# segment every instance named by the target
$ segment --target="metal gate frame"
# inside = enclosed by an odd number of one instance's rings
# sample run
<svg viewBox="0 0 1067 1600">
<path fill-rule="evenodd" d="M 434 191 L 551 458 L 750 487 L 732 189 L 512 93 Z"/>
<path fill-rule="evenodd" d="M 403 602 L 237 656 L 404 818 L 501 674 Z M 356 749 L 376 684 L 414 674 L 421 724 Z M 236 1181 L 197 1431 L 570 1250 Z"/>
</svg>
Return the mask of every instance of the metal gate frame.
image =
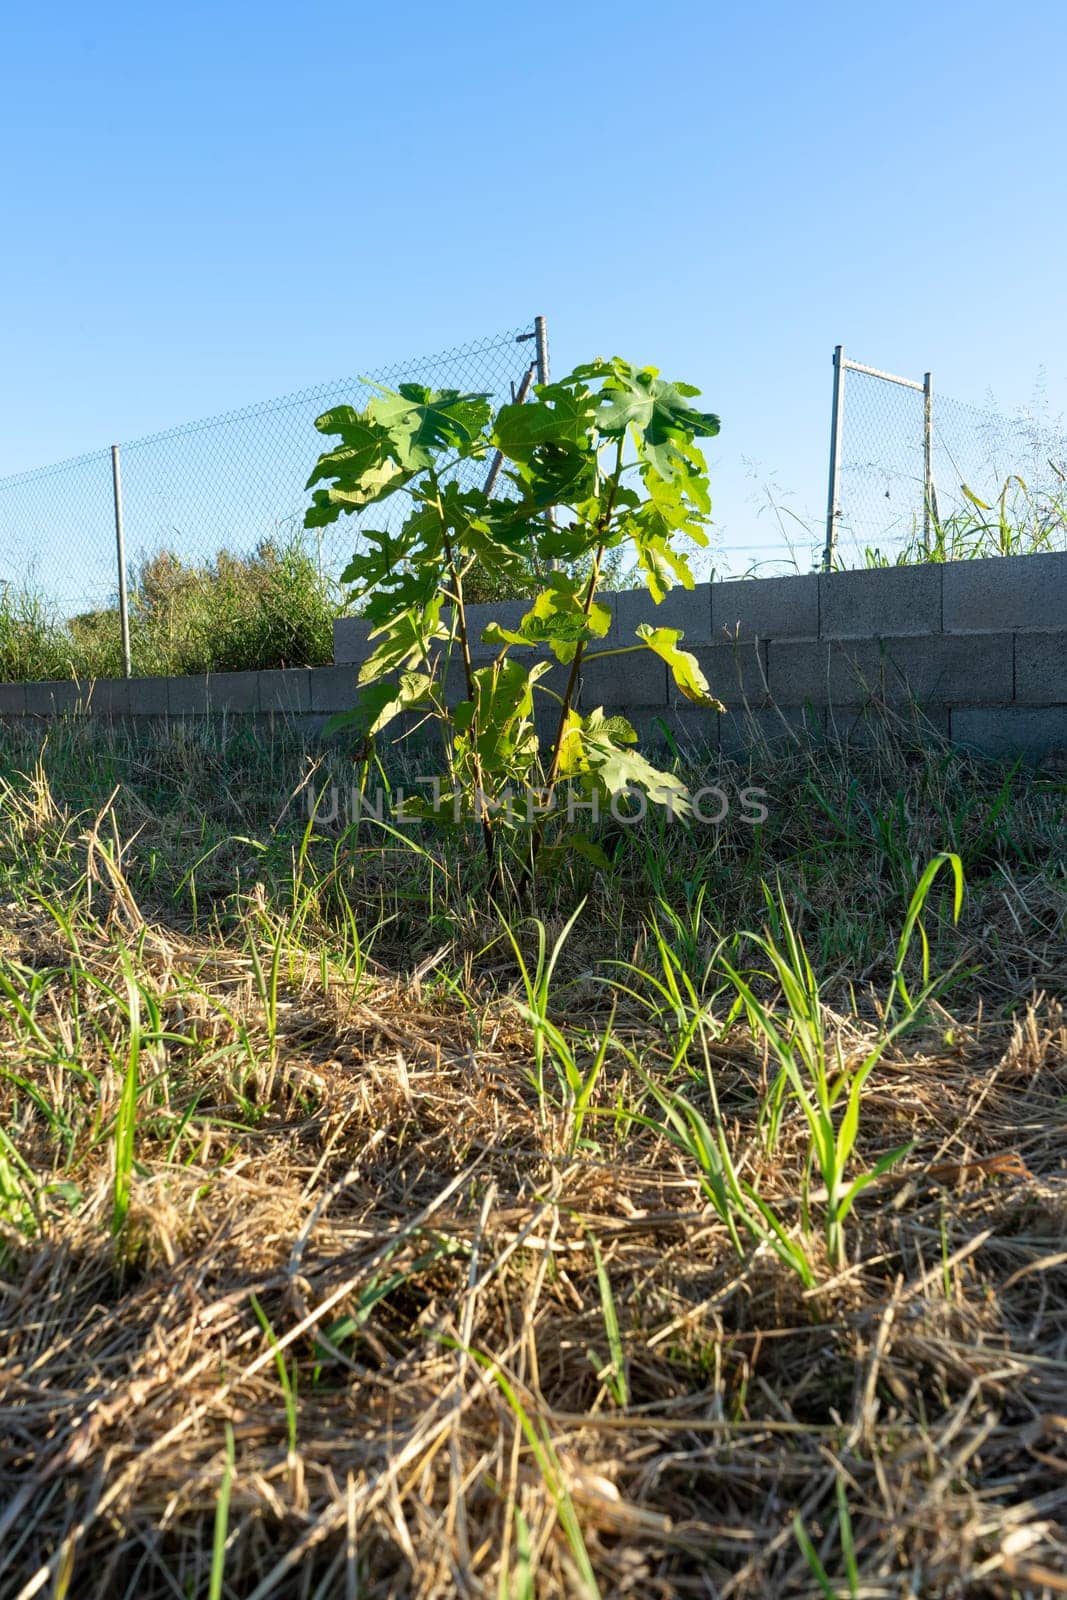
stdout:
<svg viewBox="0 0 1067 1600">
<path fill-rule="evenodd" d="M 846 358 L 841 344 L 834 347 L 833 360 L 833 386 L 826 527 L 822 567 L 824 571 L 831 571 L 837 547 L 840 513 L 839 490 L 841 444 L 844 421 L 845 399 L 845 372 L 852 371 L 922 393 L 924 398 L 923 443 L 923 470 L 924 474 L 923 515 L 924 541 L 929 544 L 931 522 L 937 520 L 936 493 L 932 472 L 932 428 L 933 406 L 932 374 L 927 371 L 921 383 Z"/>
</svg>

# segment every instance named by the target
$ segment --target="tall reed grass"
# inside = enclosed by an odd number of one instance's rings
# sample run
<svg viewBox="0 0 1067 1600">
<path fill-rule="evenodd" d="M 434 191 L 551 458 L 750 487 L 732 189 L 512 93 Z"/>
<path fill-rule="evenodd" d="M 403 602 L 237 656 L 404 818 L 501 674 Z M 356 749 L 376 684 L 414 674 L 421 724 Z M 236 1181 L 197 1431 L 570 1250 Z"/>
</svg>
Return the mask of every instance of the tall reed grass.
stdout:
<svg viewBox="0 0 1067 1600">
<path fill-rule="evenodd" d="M 135 675 L 154 676 L 321 665 L 332 661 L 332 623 L 343 607 L 340 588 L 321 576 L 313 555 L 299 540 L 279 545 L 266 540 L 248 557 L 221 551 L 211 563 L 190 563 L 166 549 L 141 562 L 132 574 L 129 593 L 132 662 Z M 43 596 L 25 585 L 0 588 L 0 681 L 28 681 L 121 676 L 123 669 L 118 605 L 68 618 L 60 617 Z"/>
</svg>

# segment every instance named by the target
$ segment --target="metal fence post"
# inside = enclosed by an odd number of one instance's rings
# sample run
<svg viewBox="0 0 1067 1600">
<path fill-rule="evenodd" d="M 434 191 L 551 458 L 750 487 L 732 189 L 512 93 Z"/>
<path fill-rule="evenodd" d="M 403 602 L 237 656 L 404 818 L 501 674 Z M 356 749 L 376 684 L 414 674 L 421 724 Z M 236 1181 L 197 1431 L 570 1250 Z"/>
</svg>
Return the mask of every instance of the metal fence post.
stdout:
<svg viewBox="0 0 1067 1600">
<path fill-rule="evenodd" d="M 825 542 L 823 558 L 823 570 L 831 571 L 837 539 L 837 525 L 840 512 L 839 499 L 840 450 L 844 415 L 844 377 L 845 369 L 842 345 L 837 345 L 834 350 L 833 361 L 834 370 L 827 511 Z"/>
<path fill-rule="evenodd" d="M 535 361 L 537 382 L 540 386 L 550 382 L 550 369 L 546 318 L 542 315 L 536 315 L 534 321 Z M 546 515 L 547 524 L 554 528 L 556 519 L 554 508 L 549 508 Z M 548 562 L 549 571 L 555 571 L 561 563 L 554 559 Z"/>
<path fill-rule="evenodd" d="M 118 593 L 124 677 L 128 679 L 132 676 L 132 666 L 123 521 L 119 445 L 113 444 L 111 448 L 118 584 Z"/>
<path fill-rule="evenodd" d="M 923 479 L 924 485 L 923 530 L 924 548 L 929 553 L 931 523 L 933 503 L 932 450 L 932 376 L 930 372 L 925 372 L 923 382 L 924 411 L 923 432 Z"/>
<path fill-rule="evenodd" d="M 503 452 L 499 449 L 494 453 L 483 491 L 487 498 L 491 498 L 495 490 L 503 462 Z M 528 396 L 534 377 L 534 364 L 530 364 L 516 392 L 513 388 L 513 404 L 524 404 Z"/>
<path fill-rule="evenodd" d="M 546 320 L 543 315 L 535 316 L 535 347 L 538 384 L 547 384 L 550 380 L 549 358 Z"/>
</svg>

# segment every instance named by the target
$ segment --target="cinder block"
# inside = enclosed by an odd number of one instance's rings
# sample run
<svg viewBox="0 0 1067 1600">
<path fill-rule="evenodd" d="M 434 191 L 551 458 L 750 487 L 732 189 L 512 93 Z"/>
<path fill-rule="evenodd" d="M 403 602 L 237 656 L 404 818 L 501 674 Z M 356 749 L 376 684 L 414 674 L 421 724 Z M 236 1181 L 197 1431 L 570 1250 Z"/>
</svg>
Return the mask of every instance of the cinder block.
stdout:
<svg viewBox="0 0 1067 1600">
<path fill-rule="evenodd" d="M 160 677 L 132 678 L 126 682 L 126 699 L 125 712 L 131 716 L 142 717 L 149 716 L 153 717 L 166 716 L 169 710 L 168 680 Z"/>
<path fill-rule="evenodd" d="M 1017 702 L 1044 705 L 1067 704 L 1067 631 L 1042 633 L 1018 633 L 1015 637 L 1015 698 Z"/>
<path fill-rule="evenodd" d="M 887 666 L 884 679 L 887 689 L 893 683 L 900 691 L 886 695 L 891 700 L 907 700 L 909 688 L 912 697 L 923 707 L 968 705 L 1011 701 L 1014 679 L 1012 634 L 1004 632 L 977 637 L 944 636 L 912 640 L 894 639 L 885 643 Z"/>
<path fill-rule="evenodd" d="M 516 630 L 533 603 L 531 599 L 521 598 L 512 600 L 466 606 L 466 617 L 471 656 L 484 658 L 498 655 L 501 646 L 483 643 L 481 634 L 492 621 L 510 631 Z M 457 653 L 459 646 L 453 646 Z"/>
<path fill-rule="evenodd" d="M 0 716 L 20 716 L 26 713 L 26 684 L 22 682 L 0 683 Z"/>
<path fill-rule="evenodd" d="M 468 687 L 465 667 L 457 646 L 453 646 L 452 654 L 445 669 L 443 658 L 439 660 L 435 672 L 435 677 L 439 684 L 443 677 L 444 693 L 444 701 L 447 708 L 454 709 L 459 703 L 468 699 Z M 489 665 L 492 657 L 485 655 L 472 655 L 472 673 Z"/>
<path fill-rule="evenodd" d="M 720 716 L 720 750 L 723 756 L 732 758 L 785 744 L 809 743 L 823 737 L 825 729 L 823 710 L 807 706 L 769 706 L 759 709 L 744 709 L 728 711 Z"/>
<path fill-rule="evenodd" d="M 994 632 L 1002 630 L 1054 630 L 1062 628 L 1067 614 L 1067 553 L 1053 552 L 1011 557 L 1000 557 L 947 563 L 942 567 L 944 588 L 944 627 L 946 632 Z"/>
<path fill-rule="evenodd" d="M 769 647 L 770 687 L 777 703 L 859 705 L 869 697 L 900 706 L 913 701 L 921 705 L 1010 701 L 1012 694 L 1012 635 L 1004 634 L 976 638 L 923 635 L 867 640 L 772 641 Z"/>
<path fill-rule="evenodd" d="M 669 703 L 667 666 L 663 659 L 650 650 L 642 649 L 618 655 L 610 654 L 598 657 L 593 654 L 584 658 L 581 667 L 581 705 L 584 712 L 609 703 L 618 706 L 665 706 Z"/>
<path fill-rule="evenodd" d="M 127 719 L 127 725 L 131 731 L 136 733 L 137 738 L 142 747 L 155 751 L 162 746 L 174 724 L 170 719 L 168 714 L 153 716 L 137 716 L 134 720 Z"/>
<path fill-rule="evenodd" d="M 367 619 L 360 617 L 335 618 L 333 629 L 334 662 L 339 665 L 360 662 L 366 658 L 372 648 L 368 642 L 372 624 Z"/>
<path fill-rule="evenodd" d="M 664 627 L 683 630 L 685 647 L 713 642 L 711 584 L 699 583 L 691 591 L 679 586 L 672 588 L 657 606 L 646 588 L 622 591 L 611 597 L 601 597 L 606 601 L 611 598 L 614 609 L 614 628 L 611 636 L 620 646 L 633 643 L 637 626 L 645 622 L 653 627 Z"/>
<path fill-rule="evenodd" d="M 330 720 L 330 716 L 324 713 L 303 713 L 299 716 L 298 724 L 301 735 L 308 743 L 328 742 L 325 735 L 325 730 Z"/>
<path fill-rule="evenodd" d="M 206 674 L 194 676 L 177 676 L 166 679 L 168 712 L 172 716 L 203 715 L 208 712 L 208 680 Z"/>
<path fill-rule="evenodd" d="M 549 670 L 534 683 L 533 692 L 535 712 L 544 705 L 550 712 L 554 705 L 558 709 L 559 701 L 553 696 L 562 696 L 565 692 L 570 672 L 570 664 L 559 663 L 555 657 L 544 651 L 537 651 L 536 656 L 522 655 L 518 662 L 526 669 L 541 660 L 549 661 Z M 454 654 L 450 662 L 445 682 L 445 705 L 451 709 L 469 696 L 462 661 Z M 472 668 L 476 673 L 490 666 L 492 657 L 473 657 Z"/>
<path fill-rule="evenodd" d="M 123 716 L 129 713 L 131 702 L 129 681 L 123 679 L 97 679 L 92 681 L 88 687 L 88 699 L 86 709 L 91 715 L 103 718 Z"/>
<path fill-rule="evenodd" d="M 209 708 L 212 713 L 224 712 L 241 714 L 254 713 L 259 710 L 259 673 L 255 671 L 242 671 L 230 673 L 210 673 L 207 680 L 207 696 Z"/>
<path fill-rule="evenodd" d="M 709 709 L 687 704 L 683 706 L 672 706 L 636 708 L 628 706 L 605 706 L 605 715 L 624 717 L 638 736 L 638 747 L 644 754 L 670 752 L 676 747 L 688 762 L 700 763 L 710 756 L 718 756 L 719 714 Z"/>
<path fill-rule="evenodd" d="M 355 751 L 358 742 L 356 734 L 352 728 L 337 730 L 327 735 L 326 731 L 332 719 L 333 713 L 300 712 L 293 715 L 288 724 L 298 733 L 304 745 L 319 745 L 340 750 L 346 754 Z"/>
<path fill-rule="evenodd" d="M 437 723 L 420 710 L 400 714 L 386 729 L 383 736 L 387 742 L 397 747 L 399 751 L 408 761 L 416 763 L 415 770 L 423 752 L 428 748 L 433 752 L 433 770 L 437 770 L 440 756 L 441 738 Z"/>
<path fill-rule="evenodd" d="M 310 708 L 314 712 L 333 712 L 352 709 L 357 703 L 359 694 L 358 675 L 358 665 L 337 665 L 333 667 L 309 669 Z"/>
<path fill-rule="evenodd" d="M 728 707 L 765 705 L 769 699 L 767 684 L 767 646 L 763 641 L 740 640 L 696 647 L 692 650 L 708 682 L 711 694 Z M 684 705 L 686 702 L 669 673 L 668 678 L 671 703 Z"/>
<path fill-rule="evenodd" d="M 686 702 L 668 706 L 663 710 L 646 713 L 643 725 L 634 725 L 644 750 L 646 739 L 657 741 L 659 747 L 670 751 L 672 744 L 677 747 L 687 766 L 692 765 L 697 771 L 718 757 L 721 717 L 719 713 L 708 708 Z"/>
<path fill-rule="evenodd" d="M 311 703 L 310 674 L 309 669 L 272 669 L 258 672 L 258 706 L 260 711 L 297 714 L 308 711 Z"/>
<path fill-rule="evenodd" d="M 954 742 L 990 757 L 1038 760 L 1054 751 L 1067 750 L 1067 707 L 1050 707 L 1038 708 L 1006 707 L 953 710 L 951 716 L 951 737 Z"/>
<path fill-rule="evenodd" d="M 832 666 L 835 650 L 829 642 L 806 640 L 802 641 L 772 640 L 768 649 L 768 674 L 770 691 L 775 700 L 783 703 L 825 705 L 831 697 Z"/>
<path fill-rule="evenodd" d="M 445 706 L 453 711 L 457 705 L 468 698 L 468 689 L 463 661 L 455 647 L 446 668 L 441 660 L 434 673 L 439 683 L 443 678 Z M 475 662 L 472 657 L 472 666 L 485 664 L 484 659 Z"/>
<path fill-rule="evenodd" d="M 565 694 L 571 670 L 571 663 L 559 663 L 554 657 L 539 652 L 537 659 L 549 659 L 551 663 L 549 671 L 541 676 L 534 685 L 533 693 L 535 714 L 544 709 L 549 716 L 558 717 L 561 697 Z M 580 667 L 575 691 L 576 703 L 580 704 L 581 686 L 582 676 Z"/>
<path fill-rule="evenodd" d="M 897 708 L 878 703 L 864 706 L 835 704 L 826 708 L 824 713 L 827 738 L 839 743 L 866 749 L 890 739 L 916 749 L 928 748 L 949 738 L 951 712 L 947 706 L 920 707 L 914 704 Z"/>
<path fill-rule="evenodd" d="M 721 640 L 724 634 L 744 639 L 756 637 L 766 639 L 817 637 L 819 632 L 819 574 L 813 573 L 794 576 L 743 579 L 716 582 L 711 585 L 712 624 L 715 638 Z"/>
<path fill-rule="evenodd" d="M 546 697 L 535 697 L 534 706 L 534 728 L 543 754 L 554 742 L 558 728 L 560 708 L 557 704 Z"/>
<path fill-rule="evenodd" d="M 25 684 L 25 702 L 26 712 L 32 715 L 57 716 L 85 711 L 90 685 L 73 680 L 59 680 Z"/>
<path fill-rule="evenodd" d="M 942 569 L 940 565 L 929 564 L 819 574 L 820 636 L 830 638 L 870 638 L 940 632 L 942 623 Z"/>
</svg>

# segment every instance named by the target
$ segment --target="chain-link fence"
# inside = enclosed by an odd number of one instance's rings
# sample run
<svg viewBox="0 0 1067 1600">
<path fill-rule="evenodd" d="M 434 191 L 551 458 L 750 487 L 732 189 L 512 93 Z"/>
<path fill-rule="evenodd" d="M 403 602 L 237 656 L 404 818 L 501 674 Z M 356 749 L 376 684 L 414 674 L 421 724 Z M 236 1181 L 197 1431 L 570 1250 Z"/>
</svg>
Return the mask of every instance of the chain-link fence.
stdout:
<svg viewBox="0 0 1067 1600">
<path fill-rule="evenodd" d="M 835 350 L 830 475 L 824 565 L 853 566 L 902 560 L 951 559 L 975 555 L 1067 548 L 1067 432 L 1062 426 L 1028 414 L 1012 418 L 938 394 L 928 373 L 921 383 L 854 362 Z"/>
<path fill-rule="evenodd" d="M 301 532 L 309 496 L 304 486 L 318 453 L 332 443 L 314 430 L 314 418 L 339 403 L 364 406 L 375 391 L 362 379 L 342 379 L 119 446 L 122 522 L 127 569 L 134 578 L 145 562 L 166 550 L 188 564 L 211 564 L 222 550 L 236 556 L 250 556 L 264 540 L 309 539 L 322 576 L 337 578 L 351 556 L 358 534 L 358 518 L 345 518 L 314 535 Z M 0 583 L 34 593 L 66 618 L 114 605 L 119 590 L 113 451 L 105 450 L 0 480 Z M 542 317 L 530 325 L 367 374 L 371 381 L 395 388 L 403 381 L 489 394 L 497 406 L 518 393 L 531 372 L 536 382 L 547 378 L 547 341 Z M 377 526 L 389 526 L 403 511 L 389 501 L 373 511 Z M 483 480 L 488 465 L 474 464 Z"/>
<path fill-rule="evenodd" d="M 117 587 L 115 528 L 111 456 L 107 449 L 0 480 L 0 580 L 7 586 L 32 590 L 64 616 L 107 605 Z"/>
</svg>

